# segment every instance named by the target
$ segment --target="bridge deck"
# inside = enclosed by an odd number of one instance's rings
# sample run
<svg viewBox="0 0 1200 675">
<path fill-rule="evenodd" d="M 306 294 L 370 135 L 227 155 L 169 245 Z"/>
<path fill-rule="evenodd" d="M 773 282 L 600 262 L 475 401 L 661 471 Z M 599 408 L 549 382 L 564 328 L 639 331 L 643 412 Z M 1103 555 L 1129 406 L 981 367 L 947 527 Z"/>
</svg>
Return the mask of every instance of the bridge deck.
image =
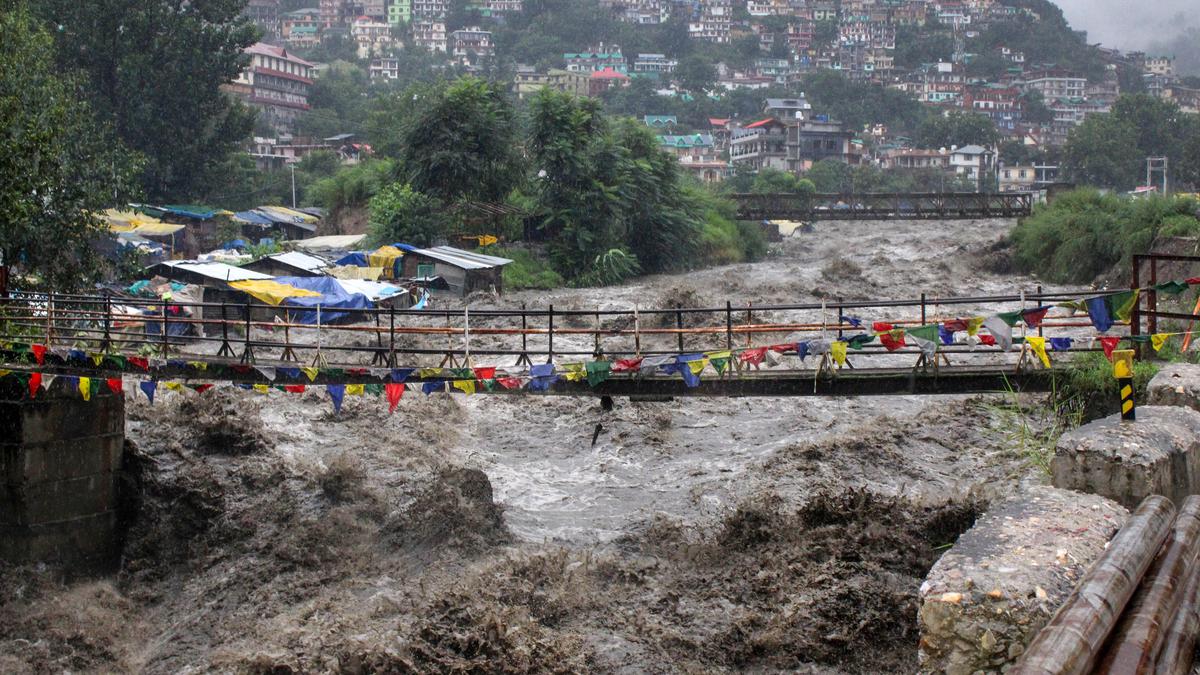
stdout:
<svg viewBox="0 0 1200 675">
<path fill-rule="evenodd" d="M 737 204 L 738 218 L 742 220 L 873 220 L 902 219 L 907 220 L 940 219 L 1011 218 L 1027 216 L 1031 213 L 1033 198 L 1032 193 L 905 193 L 821 194 L 805 195 L 783 193 L 779 194 L 737 194 L 732 197 Z"/>
</svg>

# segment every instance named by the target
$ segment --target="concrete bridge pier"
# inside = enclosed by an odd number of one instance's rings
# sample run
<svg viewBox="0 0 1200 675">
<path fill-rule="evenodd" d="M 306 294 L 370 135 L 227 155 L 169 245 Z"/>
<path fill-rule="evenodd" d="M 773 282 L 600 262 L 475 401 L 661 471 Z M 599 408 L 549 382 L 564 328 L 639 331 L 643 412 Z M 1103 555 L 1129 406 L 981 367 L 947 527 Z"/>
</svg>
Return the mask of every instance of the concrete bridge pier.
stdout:
<svg viewBox="0 0 1200 675">
<path fill-rule="evenodd" d="M 93 380 L 91 401 L 84 401 L 76 389 L 68 390 L 68 380 L 60 377 L 31 400 L 18 377 L 0 378 L 0 559 L 18 564 L 43 563 L 61 565 L 74 571 L 102 570 L 115 565 L 118 553 L 117 528 L 117 479 L 122 460 L 124 441 L 124 398 L 110 392 L 102 380 Z"/>
</svg>

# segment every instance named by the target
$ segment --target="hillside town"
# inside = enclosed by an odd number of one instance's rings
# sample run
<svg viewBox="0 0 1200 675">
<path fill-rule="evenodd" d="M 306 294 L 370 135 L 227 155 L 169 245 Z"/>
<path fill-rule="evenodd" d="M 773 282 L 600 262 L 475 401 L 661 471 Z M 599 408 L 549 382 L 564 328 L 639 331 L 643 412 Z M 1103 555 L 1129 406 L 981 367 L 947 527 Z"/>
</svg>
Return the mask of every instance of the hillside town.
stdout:
<svg viewBox="0 0 1200 675">
<path fill-rule="evenodd" d="M 524 101 L 543 88 L 607 100 L 632 87 L 650 87 L 660 102 L 759 94 L 754 114 L 685 120 L 665 109 L 625 109 L 654 130 L 664 150 L 678 158 L 681 167 L 703 183 L 716 183 L 738 173 L 770 168 L 801 176 L 822 159 L 895 171 L 938 171 L 977 191 L 1022 191 L 1043 188 L 1059 181 L 1059 154 L 1071 131 L 1092 115 L 1109 112 L 1117 98 L 1132 87 L 1193 113 L 1200 109 L 1200 81 L 1175 75 L 1172 58 L 1090 45 L 1096 64 L 1042 62 L 1014 46 L 985 46 L 980 38 L 998 23 L 1041 18 L 1026 5 L 988 0 L 602 0 L 598 6 L 613 19 L 645 32 L 675 25 L 691 44 L 702 43 L 715 60 L 737 45 L 739 59 L 711 61 L 711 79 L 697 86 L 680 72 L 680 54 L 623 51 L 621 44 L 579 43 L 572 51 L 537 54 L 537 63 L 514 62 L 495 38 L 525 10 L 520 0 L 490 0 L 455 3 L 444 0 L 321 0 L 318 6 L 286 11 L 283 0 L 251 0 L 245 12 L 262 31 L 264 41 L 249 48 L 251 66 L 228 88 L 262 111 L 274 134 L 257 138 L 251 151 L 261 170 L 278 170 L 318 150 L 333 151 L 349 163 L 372 151 L 353 127 L 322 139 L 296 132 L 296 118 L 309 110 L 308 89 L 329 65 L 302 57 L 330 41 L 349 44 L 375 88 L 400 79 L 406 49 L 430 53 L 432 68 L 508 78 L 513 96 Z M 996 132 L 972 142 L 933 146 L 880 118 L 857 126 L 808 101 L 803 89 L 806 76 L 829 71 L 854 82 L 901 92 L 937 115 L 972 113 L 988 119 Z M 948 52 L 930 61 L 913 61 L 911 42 L 928 40 L 943 44 Z M 1072 35 L 1086 45 L 1086 33 Z"/>
</svg>

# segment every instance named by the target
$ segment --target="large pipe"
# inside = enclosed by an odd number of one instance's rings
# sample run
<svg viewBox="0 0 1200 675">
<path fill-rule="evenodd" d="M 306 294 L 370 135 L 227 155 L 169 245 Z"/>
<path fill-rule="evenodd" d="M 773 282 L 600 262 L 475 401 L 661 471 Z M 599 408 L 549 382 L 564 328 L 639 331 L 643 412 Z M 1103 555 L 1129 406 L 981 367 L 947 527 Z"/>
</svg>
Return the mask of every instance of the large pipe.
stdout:
<svg viewBox="0 0 1200 675">
<path fill-rule="evenodd" d="M 1195 571 L 1200 538 L 1200 496 L 1190 496 L 1184 502 L 1176 518 L 1170 537 L 1162 547 L 1144 578 L 1109 642 L 1109 646 L 1095 673 L 1100 674 L 1140 674 L 1156 672 L 1157 658 L 1167 634 L 1178 612 L 1187 587 Z"/>
<path fill-rule="evenodd" d="M 1164 496 L 1152 496 L 1145 499 L 1110 543 L 1108 549 L 1082 579 L 1076 589 L 1028 647 L 1008 675 L 1079 675 L 1090 672 L 1104 643 L 1169 532 L 1175 513 L 1174 505 Z"/>
<path fill-rule="evenodd" d="M 1193 572 L 1187 590 L 1183 595 L 1183 603 L 1176 614 L 1175 619 L 1169 629 L 1158 657 L 1157 670 L 1165 675 L 1189 675 L 1193 670 L 1194 653 L 1200 628 L 1200 613 L 1197 606 L 1200 601 L 1200 564 Z"/>
</svg>

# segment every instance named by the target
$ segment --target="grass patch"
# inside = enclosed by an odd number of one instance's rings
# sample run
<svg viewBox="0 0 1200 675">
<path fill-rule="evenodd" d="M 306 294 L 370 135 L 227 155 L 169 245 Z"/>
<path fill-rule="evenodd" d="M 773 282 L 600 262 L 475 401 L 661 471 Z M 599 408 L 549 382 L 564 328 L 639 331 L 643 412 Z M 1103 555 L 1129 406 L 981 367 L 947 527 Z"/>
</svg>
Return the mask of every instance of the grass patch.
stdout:
<svg viewBox="0 0 1200 675">
<path fill-rule="evenodd" d="M 1112 364 L 1101 352 L 1089 352 L 1075 356 L 1057 384 L 1052 399 L 1055 406 L 1076 417 L 1082 423 L 1114 414 L 1120 410 L 1120 400 Z M 1136 360 L 1134 364 L 1134 390 L 1135 402 L 1140 405 L 1145 401 L 1149 382 L 1160 368 L 1160 362 Z"/>
<path fill-rule="evenodd" d="M 502 268 L 503 281 L 506 289 L 512 290 L 531 289 L 552 289 L 567 285 L 564 278 L 552 268 L 548 260 L 525 248 L 487 247 L 479 251 L 484 254 L 508 258 L 514 262 Z"/>
<path fill-rule="evenodd" d="M 1049 397 L 1046 405 L 1030 405 L 1022 402 L 1020 395 L 1011 388 L 1002 399 L 985 401 L 981 404 L 992 415 L 993 429 L 1005 439 L 1007 445 L 1031 466 L 1048 477 L 1051 472 L 1051 464 L 1058 441 L 1062 434 L 1080 424 L 1081 418 L 1079 413 L 1057 399 L 1056 392 Z"/>
</svg>

